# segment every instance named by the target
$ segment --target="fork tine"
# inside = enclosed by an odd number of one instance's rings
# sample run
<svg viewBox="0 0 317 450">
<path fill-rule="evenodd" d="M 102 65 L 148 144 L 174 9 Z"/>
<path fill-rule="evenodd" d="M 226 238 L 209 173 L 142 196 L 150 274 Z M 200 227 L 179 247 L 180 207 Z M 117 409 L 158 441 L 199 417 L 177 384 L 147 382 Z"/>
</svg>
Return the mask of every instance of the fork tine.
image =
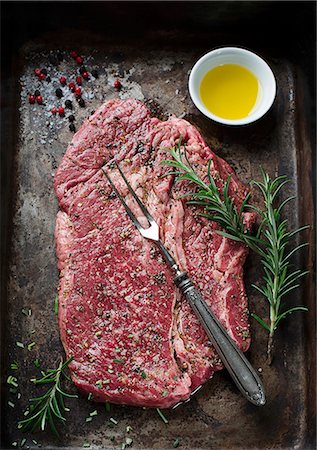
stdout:
<svg viewBox="0 0 317 450">
<path fill-rule="evenodd" d="M 117 189 L 106 171 L 102 168 L 102 170 L 104 174 L 108 180 L 112 188 L 120 200 L 129 216 L 138 230 L 140 231 L 144 228 L 142 226 L 137 219 L 130 209 L 121 195 Z"/>
<path fill-rule="evenodd" d="M 118 169 L 130 192 L 140 207 L 143 213 L 150 223 L 152 222 L 150 221 L 154 221 L 153 217 L 151 216 L 149 212 L 136 194 L 134 190 L 132 188 L 129 182 L 126 178 L 118 164 L 115 161 L 116 166 Z"/>
</svg>

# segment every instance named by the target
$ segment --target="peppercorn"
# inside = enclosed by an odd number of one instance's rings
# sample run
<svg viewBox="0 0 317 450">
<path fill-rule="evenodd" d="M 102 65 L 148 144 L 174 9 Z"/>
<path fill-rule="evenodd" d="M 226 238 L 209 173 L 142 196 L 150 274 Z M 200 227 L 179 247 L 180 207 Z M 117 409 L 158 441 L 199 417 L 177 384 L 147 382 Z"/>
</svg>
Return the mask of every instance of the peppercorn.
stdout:
<svg viewBox="0 0 317 450">
<path fill-rule="evenodd" d="M 76 59 L 76 61 L 80 66 L 83 62 L 83 58 L 81 56 L 77 56 Z"/>
<path fill-rule="evenodd" d="M 73 51 L 72 50 L 70 54 L 72 58 L 76 59 L 78 55 L 77 52 Z"/>
<path fill-rule="evenodd" d="M 57 111 L 56 107 L 54 107 L 51 109 L 51 113 L 55 115 L 56 115 Z"/>
<path fill-rule="evenodd" d="M 78 101 L 79 106 L 81 107 L 85 107 L 85 102 L 81 96 Z"/>
<path fill-rule="evenodd" d="M 69 109 L 72 109 L 72 104 L 71 100 L 66 100 L 65 103 L 65 107 Z"/>
<path fill-rule="evenodd" d="M 48 76 L 47 75 L 46 80 L 49 84 L 51 82 L 51 78 L 52 77 Z"/>
<path fill-rule="evenodd" d="M 81 76 L 77 76 L 76 78 L 76 82 L 79 86 L 80 85 L 82 84 L 82 80 Z"/>
<path fill-rule="evenodd" d="M 39 79 L 42 80 L 43 80 L 47 77 L 46 76 L 45 74 L 41 72 L 39 75 Z"/>
<path fill-rule="evenodd" d="M 65 76 L 61 76 L 59 79 L 59 80 L 62 85 L 66 85 L 66 81 L 67 81 Z"/>
<path fill-rule="evenodd" d="M 56 96 L 59 98 L 61 98 L 63 95 L 63 93 L 61 89 L 59 88 L 57 88 L 55 92 Z"/>
<path fill-rule="evenodd" d="M 115 89 L 120 90 L 122 86 L 120 81 L 117 79 L 115 80 L 113 85 Z"/>
<path fill-rule="evenodd" d="M 79 69 L 79 73 L 82 74 L 82 73 L 87 71 L 86 67 L 82 65 Z"/>
<path fill-rule="evenodd" d="M 82 88 L 78 87 L 75 89 L 75 93 L 79 98 L 81 95 L 81 89 Z"/>
<path fill-rule="evenodd" d="M 46 68 L 42 68 L 41 70 L 41 74 L 42 73 L 46 76 L 47 75 L 47 71 Z"/>
<path fill-rule="evenodd" d="M 75 125 L 72 123 L 70 123 L 69 127 L 70 131 L 75 132 L 76 130 Z"/>
<path fill-rule="evenodd" d="M 68 115 L 68 120 L 71 122 L 75 121 L 75 119 L 74 115 L 70 115 L 69 117 Z"/>
<path fill-rule="evenodd" d="M 59 62 L 56 56 L 55 56 L 51 54 L 49 56 L 49 61 L 52 65 L 57 66 Z"/>
<path fill-rule="evenodd" d="M 35 96 L 33 95 L 29 95 L 28 100 L 30 104 L 34 104 L 35 102 Z"/>
<path fill-rule="evenodd" d="M 41 95 L 39 90 L 35 90 L 34 95 L 36 97 Z"/>
<path fill-rule="evenodd" d="M 82 73 L 82 77 L 87 80 L 88 78 L 89 80 L 89 75 L 87 71 L 86 71 Z"/>
<path fill-rule="evenodd" d="M 74 82 L 70 82 L 68 85 L 69 89 L 73 92 L 75 91 L 75 83 Z"/>
<path fill-rule="evenodd" d="M 40 68 L 36 68 L 35 67 L 34 72 L 38 77 L 40 75 L 41 71 L 41 69 Z"/>
<path fill-rule="evenodd" d="M 43 99 L 41 95 L 37 95 L 39 96 L 36 96 L 36 101 L 38 104 L 42 104 L 43 100 Z"/>
<path fill-rule="evenodd" d="M 92 76 L 97 79 L 99 76 L 98 71 L 95 69 L 91 71 Z"/>
<path fill-rule="evenodd" d="M 58 111 L 59 115 L 63 117 L 65 113 L 65 112 L 64 108 L 60 106 L 58 109 Z"/>
</svg>

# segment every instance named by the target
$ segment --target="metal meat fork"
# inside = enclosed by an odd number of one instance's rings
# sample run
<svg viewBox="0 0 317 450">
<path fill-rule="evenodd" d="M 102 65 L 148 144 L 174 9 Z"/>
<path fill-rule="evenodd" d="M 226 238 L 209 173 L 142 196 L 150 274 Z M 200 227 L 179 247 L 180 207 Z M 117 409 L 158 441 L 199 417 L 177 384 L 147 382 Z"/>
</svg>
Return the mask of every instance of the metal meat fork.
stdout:
<svg viewBox="0 0 317 450">
<path fill-rule="evenodd" d="M 102 169 L 110 184 L 125 208 L 130 218 L 142 236 L 155 242 L 164 256 L 167 262 L 174 271 L 176 275 L 174 281 L 176 285 L 185 297 L 203 326 L 208 336 L 233 380 L 245 398 L 255 405 L 260 406 L 265 405 L 265 395 L 262 383 L 256 372 L 244 355 L 238 348 L 218 320 L 210 310 L 199 292 L 193 285 L 187 273 L 181 271 L 173 257 L 165 247 L 159 237 L 159 229 L 158 225 L 135 193 L 119 166 L 115 163 L 121 175 L 129 190 L 141 209 L 149 224 L 149 228 L 144 228 L 137 219 L 123 198 L 114 185 L 106 171 Z"/>
</svg>

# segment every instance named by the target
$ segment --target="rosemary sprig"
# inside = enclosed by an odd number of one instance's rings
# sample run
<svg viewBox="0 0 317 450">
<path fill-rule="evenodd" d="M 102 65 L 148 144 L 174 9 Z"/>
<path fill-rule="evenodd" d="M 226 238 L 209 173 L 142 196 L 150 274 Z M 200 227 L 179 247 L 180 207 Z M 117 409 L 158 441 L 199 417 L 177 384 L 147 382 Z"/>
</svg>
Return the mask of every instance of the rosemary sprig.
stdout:
<svg viewBox="0 0 317 450">
<path fill-rule="evenodd" d="M 287 309 L 283 309 L 282 298 L 288 293 L 300 286 L 299 281 L 308 271 L 297 270 L 291 269 L 290 263 L 290 259 L 293 254 L 309 244 L 305 243 L 295 246 L 290 252 L 286 250 L 292 237 L 296 234 L 309 227 L 304 226 L 293 231 L 288 231 L 288 223 L 287 219 L 282 220 L 281 211 L 286 204 L 295 198 L 290 196 L 277 207 L 274 207 L 277 195 L 281 190 L 289 181 L 285 176 L 278 177 L 272 180 L 267 173 L 262 170 L 263 181 L 252 183 L 259 188 L 263 196 L 265 207 L 264 211 L 257 210 L 262 220 L 262 231 L 265 248 L 261 259 L 264 273 L 263 279 L 265 284 L 260 287 L 254 284 L 253 287 L 259 291 L 269 302 L 270 306 L 270 324 L 268 325 L 261 318 L 254 314 L 251 315 L 263 326 L 269 331 L 268 350 L 268 354 L 269 364 L 272 360 L 273 340 L 274 333 L 282 319 L 293 312 L 301 310 L 307 312 L 307 308 L 303 306 L 298 306 Z"/>
<path fill-rule="evenodd" d="M 48 390 L 41 396 L 30 399 L 29 409 L 23 414 L 27 416 L 24 420 L 19 421 L 18 426 L 23 432 L 28 431 L 35 431 L 40 430 L 44 431 L 48 424 L 54 434 L 58 435 L 55 423 L 56 421 L 65 422 L 66 420 L 63 414 L 69 409 L 65 407 L 64 398 L 77 398 L 77 395 L 70 394 L 62 390 L 61 385 L 61 380 L 63 376 L 68 378 L 64 371 L 73 359 L 73 356 L 65 362 L 61 361 L 57 369 L 48 369 L 46 372 L 42 371 L 42 378 L 30 380 L 35 384 L 49 384 L 50 386 Z"/>
<path fill-rule="evenodd" d="M 270 323 L 268 324 L 261 318 L 255 314 L 251 315 L 269 332 L 268 347 L 268 359 L 270 364 L 272 360 L 273 337 L 279 323 L 291 313 L 299 310 L 306 311 L 307 307 L 301 306 L 285 309 L 281 299 L 291 291 L 298 287 L 300 278 L 307 274 L 307 271 L 291 269 L 290 259 L 293 254 L 308 244 L 306 243 L 297 246 L 286 254 L 286 250 L 292 237 L 309 226 L 305 226 L 292 231 L 288 231 L 288 221 L 281 218 L 281 211 L 288 202 L 295 198 L 290 196 L 277 207 L 274 206 L 278 194 L 288 181 L 284 175 L 273 180 L 262 170 L 263 181 L 253 183 L 261 192 L 264 198 L 265 209 L 262 211 L 248 203 L 250 194 L 246 196 L 238 210 L 229 194 L 230 176 L 224 184 L 223 193 L 219 191 L 211 174 L 211 160 L 208 164 L 207 175 L 208 185 L 201 179 L 187 158 L 185 149 L 181 152 L 181 140 L 179 140 L 178 145 L 171 149 L 167 149 L 173 158 L 162 161 L 162 164 L 173 167 L 174 171 L 168 173 L 176 175 L 177 181 L 185 180 L 197 186 L 198 190 L 185 193 L 182 197 L 190 197 L 194 199 L 187 203 L 203 206 L 207 213 L 200 214 L 218 223 L 225 231 L 216 230 L 220 235 L 243 243 L 260 255 L 264 273 L 263 279 L 264 285 L 260 286 L 252 285 L 268 300 L 270 307 Z M 250 232 L 244 229 L 243 214 L 247 208 L 254 210 L 259 214 L 261 222 L 256 234 L 252 236 Z"/>
<path fill-rule="evenodd" d="M 178 169 L 169 173 L 177 176 L 177 181 L 185 180 L 197 186 L 199 190 L 187 192 L 179 197 L 191 197 L 193 200 L 188 201 L 188 204 L 203 206 L 207 213 L 201 213 L 201 215 L 218 223 L 225 231 L 217 230 L 217 233 L 225 237 L 238 241 L 243 242 L 254 251 L 262 256 L 262 249 L 258 246 L 261 242 L 260 235 L 261 229 L 254 237 L 244 226 L 243 219 L 243 215 L 249 199 L 250 193 L 246 195 L 239 209 L 235 205 L 229 194 L 229 188 L 231 177 L 230 175 L 224 185 L 223 193 L 221 195 L 211 174 L 211 166 L 212 160 L 208 160 L 207 175 L 208 184 L 205 183 L 197 174 L 194 168 L 190 163 L 188 159 L 185 150 L 182 154 L 181 147 L 181 138 L 176 148 L 166 149 L 174 159 L 165 160 L 160 163 Z"/>
</svg>

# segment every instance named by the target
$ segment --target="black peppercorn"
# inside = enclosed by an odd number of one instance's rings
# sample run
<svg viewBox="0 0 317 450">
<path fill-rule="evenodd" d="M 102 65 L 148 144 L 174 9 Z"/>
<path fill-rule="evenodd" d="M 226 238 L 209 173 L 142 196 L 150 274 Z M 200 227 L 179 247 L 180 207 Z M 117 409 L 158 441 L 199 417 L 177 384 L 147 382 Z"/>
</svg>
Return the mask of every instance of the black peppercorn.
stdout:
<svg viewBox="0 0 317 450">
<path fill-rule="evenodd" d="M 51 80 L 50 76 L 48 76 L 47 75 L 46 80 L 48 83 L 52 81 Z"/>
<path fill-rule="evenodd" d="M 78 101 L 79 106 L 84 107 L 85 107 L 85 100 L 84 102 L 83 98 L 80 97 Z"/>
<path fill-rule="evenodd" d="M 81 66 L 79 69 L 79 73 L 82 74 L 82 73 L 87 71 L 86 67 L 85 66 Z"/>
<path fill-rule="evenodd" d="M 69 109 L 72 109 L 72 104 L 71 100 L 66 100 L 65 103 L 65 107 Z"/>
<path fill-rule="evenodd" d="M 39 90 L 35 90 L 34 94 L 36 97 L 41 95 Z"/>
<path fill-rule="evenodd" d="M 57 97 L 60 98 L 63 96 L 63 93 L 61 89 L 59 88 L 57 88 L 55 92 Z"/>
<path fill-rule="evenodd" d="M 47 71 L 44 67 L 42 70 L 41 68 L 41 73 L 45 75 L 46 77 L 47 73 Z"/>
<path fill-rule="evenodd" d="M 92 76 L 97 79 L 99 76 L 98 71 L 94 69 L 94 70 L 91 71 Z"/>
<path fill-rule="evenodd" d="M 74 115 L 70 115 L 69 117 L 68 115 L 68 120 L 71 122 L 75 121 L 75 119 Z"/>
<path fill-rule="evenodd" d="M 75 126 L 72 122 L 69 126 L 70 131 L 75 132 L 76 130 Z"/>
<path fill-rule="evenodd" d="M 52 65 L 57 66 L 59 62 L 56 56 L 55 56 L 51 54 L 49 56 L 49 61 Z"/>
</svg>

